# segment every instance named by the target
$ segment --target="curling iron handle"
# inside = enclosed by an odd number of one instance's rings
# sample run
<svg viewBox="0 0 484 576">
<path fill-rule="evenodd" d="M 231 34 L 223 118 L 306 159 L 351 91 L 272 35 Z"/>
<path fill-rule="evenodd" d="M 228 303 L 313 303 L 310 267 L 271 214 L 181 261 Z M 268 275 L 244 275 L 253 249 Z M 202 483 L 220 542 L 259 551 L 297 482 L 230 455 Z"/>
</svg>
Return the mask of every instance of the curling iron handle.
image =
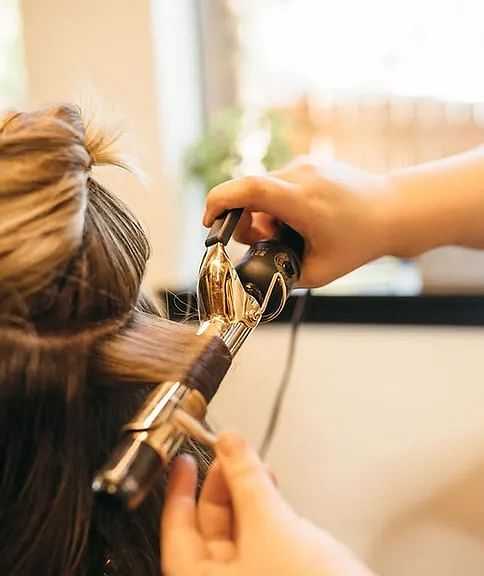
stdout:
<svg viewBox="0 0 484 576">
<path fill-rule="evenodd" d="M 234 209 L 224 212 L 223 214 L 216 218 L 209 232 L 205 241 L 205 245 L 207 248 L 217 243 L 222 243 L 224 246 L 227 245 L 239 221 L 244 209 L 240 208 L 238 209 Z"/>
<path fill-rule="evenodd" d="M 243 210 L 242 208 L 237 208 L 225 212 L 216 218 L 207 236 L 205 243 L 207 248 L 219 242 L 225 245 L 227 245 L 241 217 Z M 286 247 L 292 249 L 298 259 L 300 264 L 302 260 L 304 252 L 304 239 L 300 234 L 286 224 L 281 223 L 276 238 L 282 247 Z"/>
<path fill-rule="evenodd" d="M 281 245 L 289 248 L 293 251 L 299 262 L 298 263 L 301 268 L 302 262 L 304 254 L 305 245 L 304 238 L 297 232 L 292 228 L 285 224 L 281 224 L 278 236 L 278 239 Z"/>
</svg>

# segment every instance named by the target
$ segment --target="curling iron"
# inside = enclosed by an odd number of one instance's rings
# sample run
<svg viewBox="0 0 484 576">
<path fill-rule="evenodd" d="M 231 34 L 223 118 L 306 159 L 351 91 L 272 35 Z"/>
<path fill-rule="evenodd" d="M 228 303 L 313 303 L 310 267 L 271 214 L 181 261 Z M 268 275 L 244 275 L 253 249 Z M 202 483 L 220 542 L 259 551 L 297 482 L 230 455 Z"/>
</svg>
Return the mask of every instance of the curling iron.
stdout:
<svg viewBox="0 0 484 576">
<path fill-rule="evenodd" d="M 235 267 L 226 252 L 226 247 L 241 216 L 243 209 L 233 209 L 216 219 L 205 241 L 206 251 L 200 267 L 197 290 L 200 326 L 198 334 L 210 333 L 214 336 L 182 382 L 164 382 L 154 388 L 137 414 L 123 429 L 120 441 L 106 464 L 95 476 L 92 486 L 94 492 L 121 502 L 130 510 L 138 507 L 189 435 L 210 445 L 214 437 L 202 426 L 208 404 L 216 392 L 239 349 L 259 323 L 272 320 L 281 312 L 291 291 L 299 277 L 304 250 L 304 239 L 296 232 L 282 223 L 276 238 L 255 242 Z"/>
</svg>

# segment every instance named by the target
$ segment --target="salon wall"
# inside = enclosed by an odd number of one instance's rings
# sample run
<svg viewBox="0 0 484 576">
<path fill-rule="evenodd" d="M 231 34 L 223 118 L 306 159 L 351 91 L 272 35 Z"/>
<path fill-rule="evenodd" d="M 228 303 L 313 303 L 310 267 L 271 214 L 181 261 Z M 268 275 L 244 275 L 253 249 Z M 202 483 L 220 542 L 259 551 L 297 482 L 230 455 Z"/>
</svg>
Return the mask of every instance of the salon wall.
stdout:
<svg viewBox="0 0 484 576">
<path fill-rule="evenodd" d="M 484 331 L 477 329 L 322 326 L 303 328 L 300 334 L 294 372 L 268 460 L 276 474 L 283 492 L 298 510 L 345 541 L 384 576 L 481 575 L 484 564 L 484 393 L 482 384 Z M 221 428 L 238 429 L 257 444 L 260 439 L 282 371 L 287 349 L 289 327 L 264 327 L 247 342 L 212 408 L 213 423 Z"/>
<path fill-rule="evenodd" d="M 127 135 L 120 141 L 123 149 L 133 156 L 147 176 L 143 185 L 135 178 L 111 169 L 101 168 L 96 174 L 133 207 L 148 231 L 154 251 L 146 282 L 151 286 L 178 286 L 194 275 L 193 260 L 199 260 L 185 240 L 187 233 L 197 234 L 201 200 L 181 184 L 177 173 L 178 157 L 197 132 L 200 124 L 199 99 L 196 92 L 197 80 L 196 43 L 186 40 L 194 35 L 193 1 L 149 0 L 83 0 L 79 3 L 62 0 L 21 0 L 27 81 L 27 96 L 29 105 L 36 106 L 62 101 L 77 102 L 104 125 L 121 130 Z"/>
</svg>

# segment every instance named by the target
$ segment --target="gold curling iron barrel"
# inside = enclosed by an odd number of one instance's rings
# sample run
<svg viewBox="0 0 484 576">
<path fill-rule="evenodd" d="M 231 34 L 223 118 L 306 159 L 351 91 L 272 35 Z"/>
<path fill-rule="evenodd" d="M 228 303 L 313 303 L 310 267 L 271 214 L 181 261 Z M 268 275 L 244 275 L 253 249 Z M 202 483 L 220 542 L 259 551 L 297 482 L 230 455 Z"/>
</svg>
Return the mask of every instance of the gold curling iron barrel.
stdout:
<svg viewBox="0 0 484 576">
<path fill-rule="evenodd" d="M 187 433 L 173 416 L 181 410 L 199 422 L 204 422 L 207 407 L 229 368 L 233 358 L 247 338 L 261 321 L 270 321 L 282 311 L 290 292 L 300 275 L 304 246 L 302 237 L 286 225 L 281 225 L 279 233 L 275 238 L 258 242 L 252 245 L 238 265 L 234 266 L 227 254 L 225 248 L 240 218 L 242 210 L 238 209 L 226 213 L 216 220 L 206 239 L 206 252 L 200 268 L 197 291 L 200 323 L 199 333 L 208 332 L 215 335 L 182 382 L 166 382 L 154 388 L 137 414 L 123 429 L 121 439 L 105 466 L 96 474 L 92 486 L 95 493 L 123 503 L 129 509 L 136 508 L 160 478 L 163 468 L 169 464 L 185 440 Z"/>
<path fill-rule="evenodd" d="M 183 382 L 166 382 L 155 387 L 133 419 L 123 427 L 121 439 L 105 466 L 96 474 L 92 486 L 94 492 L 114 501 L 121 502 L 127 509 L 136 509 L 156 482 L 160 481 L 163 467 L 169 464 L 185 439 L 186 435 L 174 422 L 173 417 L 176 410 L 182 410 L 196 420 L 203 421 L 206 413 L 206 408 L 231 364 L 232 358 L 227 348 L 221 339 L 214 337 L 194 365 Z"/>
</svg>

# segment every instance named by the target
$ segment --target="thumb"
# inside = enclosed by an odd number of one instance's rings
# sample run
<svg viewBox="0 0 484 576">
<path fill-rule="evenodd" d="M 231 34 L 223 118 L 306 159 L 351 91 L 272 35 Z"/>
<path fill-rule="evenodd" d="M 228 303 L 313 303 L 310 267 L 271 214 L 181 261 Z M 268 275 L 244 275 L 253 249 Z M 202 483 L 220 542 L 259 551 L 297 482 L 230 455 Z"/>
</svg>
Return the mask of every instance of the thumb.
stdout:
<svg viewBox="0 0 484 576">
<path fill-rule="evenodd" d="M 269 475 L 265 466 L 261 461 L 256 453 L 243 438 L 233 433 L 220 433 L 215 449 L 218 460 L 225 478 L 232 501 L 234 513 L 242 531 L 245 525 L 266 520 L 268 516 L 278 516 L 287 510 L 287 506 L 281 497 Z"/>
</svg>

